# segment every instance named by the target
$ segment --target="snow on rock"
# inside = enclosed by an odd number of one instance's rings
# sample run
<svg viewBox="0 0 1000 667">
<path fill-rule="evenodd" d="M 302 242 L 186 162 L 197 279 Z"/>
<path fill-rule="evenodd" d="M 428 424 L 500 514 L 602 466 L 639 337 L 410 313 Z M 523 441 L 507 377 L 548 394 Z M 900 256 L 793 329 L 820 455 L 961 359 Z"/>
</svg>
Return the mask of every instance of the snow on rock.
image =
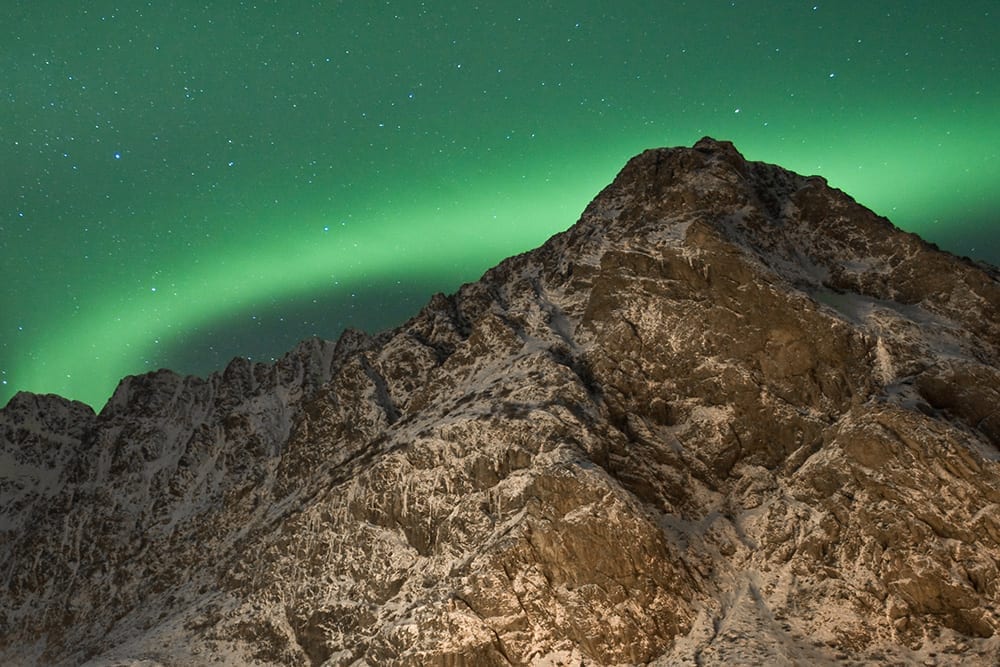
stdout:
<svg viewBox="0 0 1000 667">
<path fill-rule="evenodd" d="M 534 251 L 508 259 L 453 295 L 438 295 L 405 326 L 374 336 L 348 330 L 337 342 L 307 340 L 273 365 L 237 360 L 205 381 L 164 371 L 126 379 L 100 415 L 62 399 L 19 394 L 0 414 L 0 663 L 61 665 L 692 664 L 997 664 L 1000 594 L 1000 286 L 997 271 L 943 253 L 870 212 L 821 180 L 744 159 L 731 144 L 704 138 L 692 148 L 648 150 L 630 161 L 573 226 Z"/>
</svg>

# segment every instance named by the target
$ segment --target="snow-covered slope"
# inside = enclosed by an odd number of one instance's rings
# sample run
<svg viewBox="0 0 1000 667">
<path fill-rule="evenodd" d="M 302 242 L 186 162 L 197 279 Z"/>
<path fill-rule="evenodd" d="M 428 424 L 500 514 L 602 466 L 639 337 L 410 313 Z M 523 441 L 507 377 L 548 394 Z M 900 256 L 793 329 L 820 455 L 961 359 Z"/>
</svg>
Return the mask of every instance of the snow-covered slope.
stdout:
<svg viewBox="0 0 1000 667">
<path fill-rule="evenodd" d="M 238 361 L 205 381 L 162 372 L 126 379 L 101 415 L 61 399 L 20 394 L 0 414 L 0 664 L 450 664 L 821 664 L 849 660 L 865 663 L 995 664 L 1000 656 L 1000 463 L 1000 286 L 995 270 L 947 254 L 897 229 L 824 182 L 744 159 L 730 144 L 705 138 L 692 148 L 649 150 L 630 161 L 571 229 L 531 252 L 507 260 L 452 296 L 438 295 L 404 327 L 374 337 L 348 331 L 337 343 L 306 341 L 273 366 Z"/>
</svg>

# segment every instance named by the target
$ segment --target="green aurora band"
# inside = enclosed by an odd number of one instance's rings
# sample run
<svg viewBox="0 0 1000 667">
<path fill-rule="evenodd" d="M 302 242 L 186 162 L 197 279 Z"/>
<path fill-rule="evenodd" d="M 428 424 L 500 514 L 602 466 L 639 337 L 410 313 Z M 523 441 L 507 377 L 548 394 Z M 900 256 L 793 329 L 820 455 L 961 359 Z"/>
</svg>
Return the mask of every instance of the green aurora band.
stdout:
<svg viewBox="0 0 1000 667">
<path fill-rule="evenodd" d="M 18 390 L 58 394 L 101 407 L 123 376 L 164 367 L 204 375 L 236 355 L 268 360 L 310 334 L 336 339 L 344 324 L 366 328 L 401 323 L 437 290 L 451 291 L 505 257 L 531 248 L 569 226 L 629 157 L 651 146 L 690 145 L 703 135 L 732 140 L 747 157 L 819 175 L 900 226 L 958 253 L 1000 264 L 996 212 L 1000 206 L 1000 147 L 997 16 L 993 1 L 944 8 L 925 3 L 903 11 L 898 3 L 845 2 L 830 6 L 788 1 L 763 19 L 747 2 L 665 3 L 651 15 L 643 3 L 579 3 L 568 9 L 522 3 L 479 11 L 425 3 L 420 13 L 399 2 L 372 9 L 292 3 L 293 12 L 266 3 L 231 22 L 205 8 L 122 15 L 106 2 L 52 20 L 45 9 L 21 2 L 3 33 L 8 110 L 0 119 L 0 196 L 0 405 Z M 354 307 L 316 320 L 287 305 L 312 298 Z M 250 340 L 261 313 L 289 319 L 280 337 Z M 400 303 L 385 307 L 379 285 L 408 292 Z M 240 339 L 211 338 L 210 331 L 249 329 Z"/>
</svg>

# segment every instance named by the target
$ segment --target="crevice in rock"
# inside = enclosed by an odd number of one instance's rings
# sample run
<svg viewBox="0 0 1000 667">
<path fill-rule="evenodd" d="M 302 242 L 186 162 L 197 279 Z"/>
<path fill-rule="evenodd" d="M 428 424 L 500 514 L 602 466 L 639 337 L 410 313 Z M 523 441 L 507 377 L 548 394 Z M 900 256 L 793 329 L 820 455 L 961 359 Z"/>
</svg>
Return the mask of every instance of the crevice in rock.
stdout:
<svg viewBox="0 0 1000 667">
<path fill-rule="evenodd" d="M 400 419 L 400 413 L 391 398 L 385 378 L 373 367 L 364 354 L 358 356 L 360 364 L 366 375 L 373 383 L 375 387 L 375 399 L 377 403 L 383 410 L 390 426 Z"/>
</svg>

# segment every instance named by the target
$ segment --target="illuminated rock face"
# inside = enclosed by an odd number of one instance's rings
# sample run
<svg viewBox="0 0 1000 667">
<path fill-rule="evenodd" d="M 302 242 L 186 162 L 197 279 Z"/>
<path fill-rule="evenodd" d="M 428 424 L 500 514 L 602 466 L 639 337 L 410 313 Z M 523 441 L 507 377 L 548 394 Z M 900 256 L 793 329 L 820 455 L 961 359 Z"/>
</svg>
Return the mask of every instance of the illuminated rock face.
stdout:
<svg viewBox="0 0 1000 667">
<path fill-rule="evenodd" d="M 164 372 L 126 379 L 102 414 L 57 398 L 20 394 L 0 414 L 0 575 L 0 663 L 7 664 L 380 664 L 820 664 L 840 659 L 995 663 L 1000 652 L 1000 284 L 995 270 L 943 253 L 894 227 L 822 181 L 744 159 L 730 144 L 705 138 L 692 148 L 651 150 L 634 158 L 570 228 L 536 250 L 507 260 L 453 296 L 438 295 L 404 327 L 374 336 L 347 331 L 338 342 L 306 341 L 273 366 L 238 360 L 206 381 Z"/>
</svg>

